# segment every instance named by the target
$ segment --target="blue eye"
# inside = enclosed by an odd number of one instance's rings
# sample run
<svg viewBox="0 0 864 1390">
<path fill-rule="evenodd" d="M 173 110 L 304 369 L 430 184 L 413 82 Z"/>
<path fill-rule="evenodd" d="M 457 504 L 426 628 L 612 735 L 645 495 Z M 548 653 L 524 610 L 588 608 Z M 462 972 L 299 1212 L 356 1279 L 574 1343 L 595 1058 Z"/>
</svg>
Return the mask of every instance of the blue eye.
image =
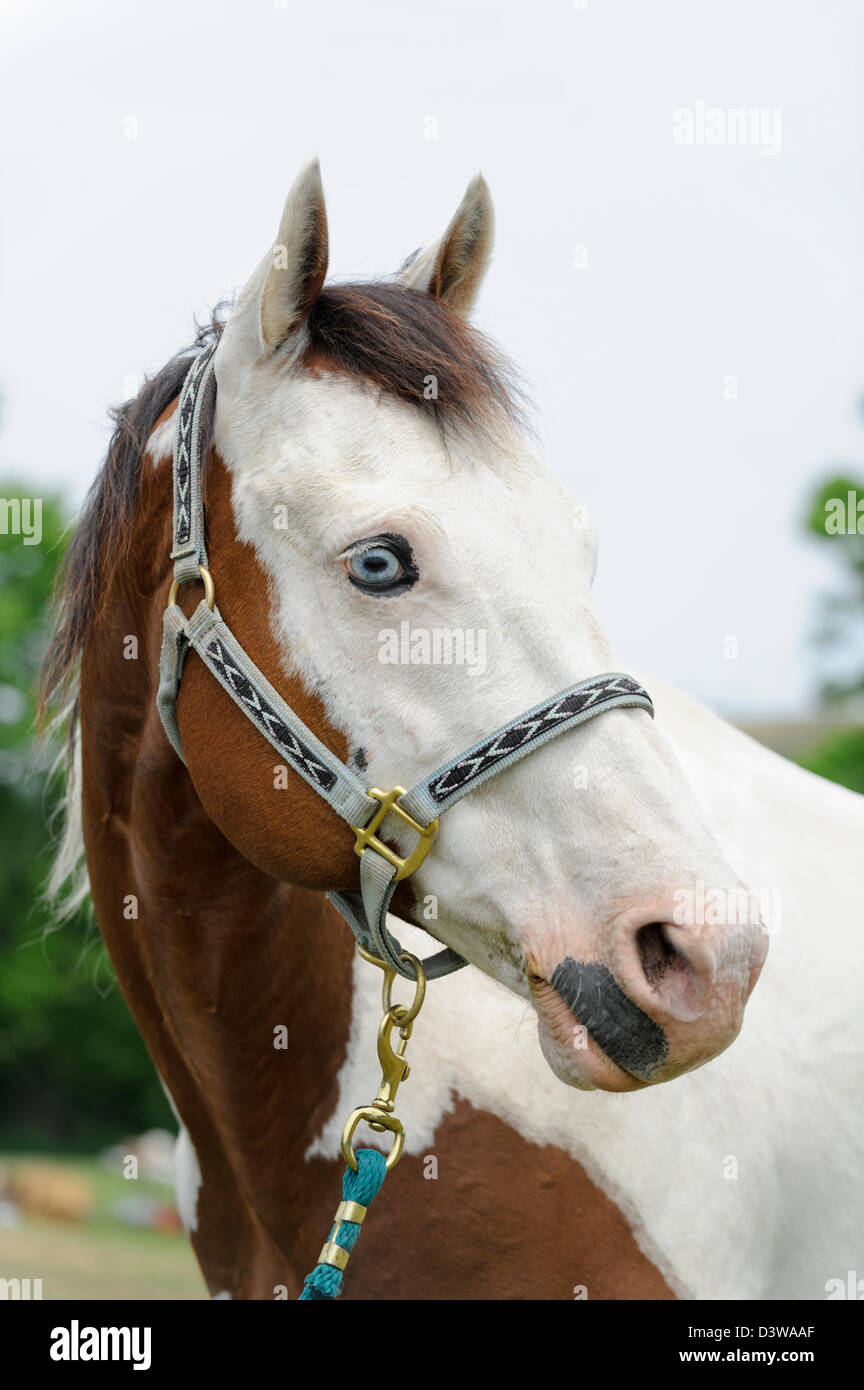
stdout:
<svg viewBox="0 0 864 1390">
<path fill-rule="evenodd" d="M 401 591 L 411 586 L 417 579 L 418 573 L 414 565 L 410 545 L 403 537 L 389 534 L 371 538 L 367 541 L 357 543 L 345 558 L 345 565 L 350 581 L 358 588 L 368 593 L 377 593 Z"/>
<path fill-rule="evenodd" d="M 401 577 L 404 571 L 401 562 L 395 554 L 387 548 L 379 545 L 371 547 L 349 556 L 347 563 L 349 575 L 365 584 L 385 587 Z"/>
</svg>

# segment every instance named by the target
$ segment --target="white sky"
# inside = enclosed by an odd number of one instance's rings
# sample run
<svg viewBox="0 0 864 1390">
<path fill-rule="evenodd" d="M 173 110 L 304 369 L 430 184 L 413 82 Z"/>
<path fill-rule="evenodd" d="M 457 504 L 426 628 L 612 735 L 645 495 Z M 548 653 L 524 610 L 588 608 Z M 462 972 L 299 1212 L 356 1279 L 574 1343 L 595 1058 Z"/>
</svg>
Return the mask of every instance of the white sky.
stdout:
<svg viewBox="0 0 864 1390">
<path fill-rule="evenodd" d="M 0 0 L 2 196 L 0 215 L 0 473 L 80 499 L 105 448 L 105 406 L 127 394 L 129 376 L 153 369 L 190 338 L 192 317 L 241 284 L 275 236 L 283 197 L 302 162 L 320 154 L 331 222 L 331 276 L 384 273 L 445 227 L 472 172 L 483 169 L 497 204 L 497 250 L 477 319 L 520 364 L 534 390 L 546 452 L 601 527 L 598 609 L 623 663 L 650 669 L 728 712 L 789 713 L 805 709 L 817 672 L 805 639 L 818 591 L 832 576 L 822 555 L 797 533 L 805 490 L 838 460 L 864 464 L 860 338 L 864 281 L 860 69 L 864 7 L 852 0 L 586 0 L 460 0 L 315 0 L 108 0 L 66 4 Z M 673 140 L 673 111 L 698 104 L 780 110 L 780 153 L 736 145 L 682 147 Z M 739 378 L 739 400 L 723 399 L 726 375 Z M 728 635 L 738 638 L 738 660 L 723 657 Z M 574 267 L 575 247 L 587 247 L 588 268 Z M 425 139 L 430 115 L 438 120 L 438 139 Z"/>
</svg>

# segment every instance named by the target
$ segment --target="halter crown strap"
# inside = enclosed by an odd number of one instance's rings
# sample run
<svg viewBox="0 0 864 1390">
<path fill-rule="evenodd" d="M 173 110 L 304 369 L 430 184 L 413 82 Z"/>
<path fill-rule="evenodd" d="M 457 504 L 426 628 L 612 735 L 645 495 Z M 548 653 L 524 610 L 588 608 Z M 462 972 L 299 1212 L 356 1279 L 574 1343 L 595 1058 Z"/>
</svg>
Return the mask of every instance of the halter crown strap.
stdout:
<svg viewBox="0 0 864 1390">
<path fill-rule="evenodd" d="M 216 385 L 213 370 L 214 344 L 195 359 L 184 381 L 178 402 L 174 449 L 173 478 L 173 542 L 171 557 L 175 561 L 174 576 L 178 584 L 197 577 L 199 566 L 207 567 L 205 542 L 201 476 L 201 455 L 200 444 L 203 413 L 206 407 L 208 388 Z"/>
<path fill-rule="evenodd" d="M 157 706 L 166 734 L 178 755 L 185 762 L 176 715 L 176 698 L 186 656 L 191 648 L 261 734 L 353 829 L 360 862 L 360 892 L 327 894 L 350 925 L 359 943 L 407 978 L 414 977 L 387 925 L 387 912 L 398 882 L 419 868 L 436 837 L 439 815 L 484 782 L 562 733 L 614 707 L 637 707 L 655 713 L 650 696 L 630 675 L 608 672 L 575 684 L 504 725 L 434 771 L 411 789 L 367 790 L 350 767 L 337 758 L 297 716 L 244 651 L 215 606 L 215 588 L 207 566 L 201 476 L 202 418 L 208 391 L 215 390 L 212 346 L 193 360 L 179 397 L 173 463 L 173 538 L 174 582 L 164 616 Z M 176 601 L 179 584 L 201 578 L 205 583 L 205 597 L 188 620 Z M 443 976 L 468 963 L 447 947 L 423 962 L 428 978 Z M 418 839 L 414 850 L 403 859 L 381 836 L 407 827 Z"/>
</svg>

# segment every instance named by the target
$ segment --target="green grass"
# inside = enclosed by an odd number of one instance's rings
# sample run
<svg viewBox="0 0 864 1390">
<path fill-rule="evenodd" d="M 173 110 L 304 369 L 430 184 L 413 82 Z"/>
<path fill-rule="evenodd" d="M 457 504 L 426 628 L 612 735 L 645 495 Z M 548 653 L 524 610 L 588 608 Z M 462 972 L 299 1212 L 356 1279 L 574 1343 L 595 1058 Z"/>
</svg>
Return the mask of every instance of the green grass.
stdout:
<svg viewBox="0 0 864 1390">
<path fill-rule="evenodd" d="M 134 1229 L 100 1230 L 90 1225 L 28 1220 L 12 1231 L 0 1231 L 0 1266 L 3 1278 L 41 1278 L 44 1300 L 195 1300 L 209 1297 L 190 1248 L 184 1237 Z"/>
</svg>

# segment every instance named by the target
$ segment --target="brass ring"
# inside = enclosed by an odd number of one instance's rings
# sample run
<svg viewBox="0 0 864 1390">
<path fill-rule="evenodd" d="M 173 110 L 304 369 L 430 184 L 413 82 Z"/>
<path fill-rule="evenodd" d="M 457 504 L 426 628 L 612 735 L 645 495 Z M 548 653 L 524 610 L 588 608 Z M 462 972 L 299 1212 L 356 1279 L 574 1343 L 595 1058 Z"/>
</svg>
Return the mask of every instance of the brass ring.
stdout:
<svg viewBox="0 0 864 1390">
<path fill-rule="evenodd" d="M 402 952 L 399 959 L 410 964 L 415 968 L 416 978 L 414 982 L 416 986 L 414 998 L 409 1006 L 392 1004 L 392 987 L 396 973 L 385 973 L 382 989 L 382 1002 L 385 1013 L 394 1012 L 395 1021 L 401 1029 L 412 1023 L 417 1016 L 424 1001 L 426 989 L 426 975 L 420 960 L 409 952 Z"/>
<path fill-rule="evenodd" d="M 198 564 L 198 573 L 204 584 L 205 592 L 205 601 L 209 610 L 213 611 L 215 603 L 215 584 L 208 568 Z M 182 581 L 175 579 L 172 583 L 169 591 L 168 602 L 169 607 L 176 604 L 178 591 L 181 583 L 190 582 L 191 579 Z"/>
</svg>

